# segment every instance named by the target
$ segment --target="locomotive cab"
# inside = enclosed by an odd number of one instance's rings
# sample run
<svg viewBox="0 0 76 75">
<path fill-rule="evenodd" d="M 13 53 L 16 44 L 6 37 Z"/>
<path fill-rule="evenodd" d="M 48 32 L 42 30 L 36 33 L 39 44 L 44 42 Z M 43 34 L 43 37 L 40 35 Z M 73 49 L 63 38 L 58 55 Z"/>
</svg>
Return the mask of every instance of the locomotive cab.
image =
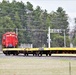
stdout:
<svg viewBox="0 0 76 75">
<path fill-rule="evenodd" d="M 16 34 L 14 33 L 16 32 L 8 32 L 4 34 L 3 33 L 2 40 L 2 46 L 5 48 L 16 48 L 18 44 L 18 39 Z"/>
</svg>

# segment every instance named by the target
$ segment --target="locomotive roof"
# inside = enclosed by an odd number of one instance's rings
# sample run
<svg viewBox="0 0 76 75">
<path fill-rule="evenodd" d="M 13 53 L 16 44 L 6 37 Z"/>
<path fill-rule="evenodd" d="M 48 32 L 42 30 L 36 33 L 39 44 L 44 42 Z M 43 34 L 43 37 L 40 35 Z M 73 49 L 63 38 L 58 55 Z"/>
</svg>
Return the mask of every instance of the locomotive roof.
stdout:
<svg viewBox="0 0 76 75">
<path fill-rule="evenodd" d="M 9 34 L 7 35 L 12 34 L 16 35 L 16 33 L 14 32 L 7 32 L 3 35 L 5 35 Z"/>
</svg>

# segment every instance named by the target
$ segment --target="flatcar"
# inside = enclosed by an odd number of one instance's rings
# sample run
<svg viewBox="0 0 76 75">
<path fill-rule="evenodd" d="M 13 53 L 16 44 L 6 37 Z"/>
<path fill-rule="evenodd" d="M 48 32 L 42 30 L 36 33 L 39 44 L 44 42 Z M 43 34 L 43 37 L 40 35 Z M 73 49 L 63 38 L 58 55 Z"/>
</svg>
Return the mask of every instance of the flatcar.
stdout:
<svg viewBox="0 0 76 75">
<path fill-rule="evenodd" d="M 18 37 L 16 33 L 14 32 L 5 32 L 7 33 L 3 34 L 2 39 L 2 46 L 3 46 L 2 50 L 5 55 L 11 55 L 9 54 L 18 55 L 20 53 L 22 53 L 26 56 L 28 56 L 28 54 L 33 54 L 33 56 L 42 56 L 42 54 L 46 54 L 47 57 L 48 55 L 51 56 L 51 54 L 76 54 L 76 48 L 64 47 L 57 47 L 47 48 L 41 47 L 43 48 L 18 48 Z"/>
</svg>

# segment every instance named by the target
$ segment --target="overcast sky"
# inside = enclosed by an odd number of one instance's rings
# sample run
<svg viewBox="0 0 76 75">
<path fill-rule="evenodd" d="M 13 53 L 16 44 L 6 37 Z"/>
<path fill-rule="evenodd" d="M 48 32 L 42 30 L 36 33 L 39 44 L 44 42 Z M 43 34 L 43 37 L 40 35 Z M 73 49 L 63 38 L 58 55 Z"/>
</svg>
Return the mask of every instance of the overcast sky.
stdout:
<svg viewBox="0 0 76 75">
<path fill-rule="evenodd" d="M 66 11 L 67 15 L 68 13 L 71 18 L 72 18 L 76 17 L 76 0 L 16 0 L 17 1 L 21 1 L 25 3 L 25 5 L 27 1 L 30 1 L 28 2 L 32 3 L 33 7 L 36 8 L 36 6 L 40 6 L 42 10 L 43 9 L 44 10 L 45 8 L 48 12 L 55 11 L 56 11 L 58 7 L 61 7 Z M 13 0 L 8 0 L 11 1 Z M 3 0 L 0 0 L 1 1 Z"/>
<path fill-rule="evenodd" d="M 76 17 L 76 0 L 15 0 L 17 1 L 21 1 L 25 3 L 25 5 L 27 1 L 31 2 L 34 8 L 36 8 L 36 6 L 40 6 L 42 10 L 43 9 L 44 10 L 45 8 L 48 12 L 55 11 L 56 11 L 58 7 L 62 7 L 66 12 L 68 15 L 69 13 L 69 16 L 73 18 Z M 8 0 L 11 1 L 13 0 Z M 3 0 L 0 0 L 1 1 Z"/>
<path fill-rule="evenodd" d="M 76 0 L 16 0 L 17 1 L 21 1 L 25 3 L 25 5 L 27 1 L 28 1 L 32 4 L 35 9 L 37 7 L 35 6 L 40 6 L 41 8 L 41 9 L 45 10 L 45 8 L 48 12 L 49 13 L 52 11 L 56 11 L 58 7 L 62 7 L 66 12 L 66 14 L 68 14 L 71 19 L 72 17 L 72 19 L 76 17 Z M 8 0 L 11 1 L 13 0 Z M 0 0 L 1 1 L 3 0 Z"/>
</svg>

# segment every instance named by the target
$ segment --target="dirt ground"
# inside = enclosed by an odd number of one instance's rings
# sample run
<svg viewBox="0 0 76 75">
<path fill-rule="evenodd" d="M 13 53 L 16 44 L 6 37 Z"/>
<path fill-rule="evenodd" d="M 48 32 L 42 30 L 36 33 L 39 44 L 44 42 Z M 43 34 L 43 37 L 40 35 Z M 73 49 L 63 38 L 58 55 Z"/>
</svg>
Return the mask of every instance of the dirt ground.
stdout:
<svg viewBox="0 0 76 75">
<path fill-rule="evenodd" d="M 61 58 L 59 60 L 56 56 L 56 58 L 46 57 L 13 57 L 7 56 L 9 57 L 1 58 L 0 59 L 0 75 L 76 75 L 76 60 L 72 60 L 68 59 L 69 60 Z"/>
</svg>

